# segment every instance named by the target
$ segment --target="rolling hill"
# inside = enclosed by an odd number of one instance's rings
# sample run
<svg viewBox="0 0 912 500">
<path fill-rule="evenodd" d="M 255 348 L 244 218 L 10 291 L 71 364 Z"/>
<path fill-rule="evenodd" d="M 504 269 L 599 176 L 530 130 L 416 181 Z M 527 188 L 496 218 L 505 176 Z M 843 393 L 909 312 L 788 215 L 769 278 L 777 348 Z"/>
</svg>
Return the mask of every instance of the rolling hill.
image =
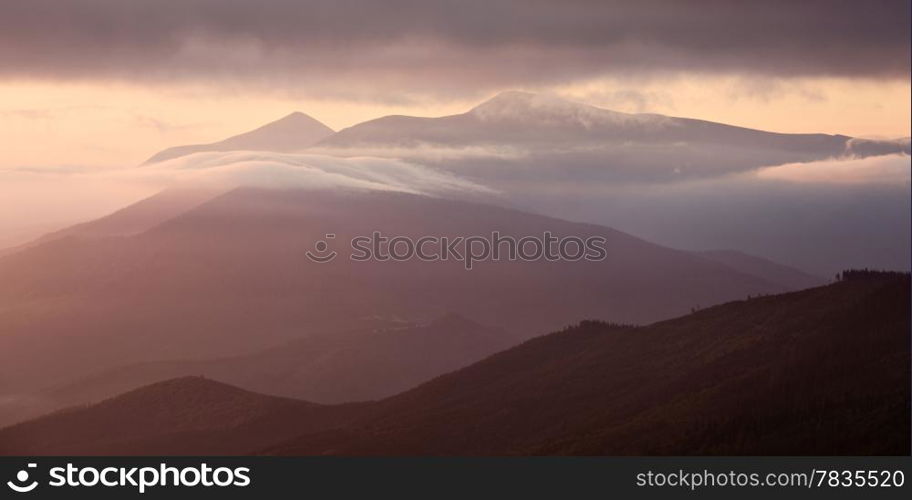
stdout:
<svg viewBox="0 0 912 500">
<path fill-rule="evenodd" d="M 337 425 L 353 415 L 354 405 L 329 407 L 288 399 L 260 395 L 199 377 L 184 377 L 154 384 L 99 403 L 88 408 L 76 407 L 6 429 L 0 440 L 0 454 L 45 454 L 48 449 L 61 454 L 86 455 L 163 453 L 171 455 L 190 454 L 236 454 L 265 441 L 278 441 L 300 432 L 301 427 L 317 429 Z"/>
<path fill-rule="evenodd" d="M 299 436 L 277 444 L 272 435 L 246 452 L 288 455 L 418 455 L 609 454 L 707 455 L 724 454 L 777 455 L 905 455 L 909 454 L 910 282 L 908 274 L 855 273 L 839 283 L 803 291 L 733 302 L 641 328 L 589 321 L 532 340 L 377 403 L 338 407 L 346 416 L 334 425 L 323 425 L 319 417 L 335 407 L 312 411 L 317 423 L 302 420 Z M 62 412 L 1 430 L 0 439 L 7 454 L 96 453 L 150 454 L 188 451 L 189 442 L 201 453 L 213 451 L 211 439 L 237 420 L 213 419 L 211 432 L 201 419 L 171 417 L 185 401 L 169 393 L 186 394 L 181 379 L 132 392 L 91 407 Z M 249 446 L 263 430 L 253 419 L 241 419 L 231 436 Z M 124 418 L 151 401 L 156 403 L 151 422 Z M 118 422 L 118 427 L 98 432 L 102 422 Z M 184 443 L 170 440 L 171 430 L 182 432 Z M 206 408 L 231 407 L 214 400 Z"/>
<path fill-rule="evenodd" d="M 42 399 L 61 407 L 101 400 L 155 382 L 183 376 L 198 375 L 260 393 L 302 399 L 324 404 L 381 399 L 411 388 L 444 373 L 461 368 L 516 343 L 516 339 L 502 330 L 487 328 L 456 315 L 447 315 L 423 325 L 399 324 L 375 329 L 312 335 L 252 354 L 218 359 L 161 361 L 123 366 L 70 382 L 41 395 Z"/>
<path fill-rule="evenodd" d="M 774 262 L 770 260 L 750 255 L 743 252 L 732 250 L 715 250 L 709 251 L 695 252 L 696 254 L 708 259 L 718 262 L 744 273 L 762 277 L 769 281 L 782 284 L 792 290 L 799 290 L 822 285 L 827 281 L 820 277 L 809 274 L 797 269 Z"/>
<path fill-rule="evenodd" d="M 396 193 L 245 189 L 225 193 L 139 234 L 107 238 L 82 238 L 76 235 L 52 240 L 0 259 L 0 376 L 0 393 L 38 390 L 115 366 L 171 359 L 209 359 L 253 352 L 313 333 L 329 333 L 372 327 L 380 319 L 400 318 L 421 323 L 453 311 L 479 323 L 529 336 L 544 333 L 581 317 L 602 317 L 640 323 L 682 314 L 692 308 L 789 288 L 685 252 L 664 248 L 602 226 L 577 224 L 483 204 Z M 490 235 L 495 231 L 518 238 L 551 232 L 554 236 L 605 237 L 605 261 L 483 261 L 470 272 L 460 260 L 354 262 L 345 255 L 325 265 L 309 261 L 304 254 L 328 233 L 336 234 L 334 247 L 343 252 L 353 237 L 373 234 L 374 230 L 391 236 Z"/>
<path fill-rule="evenodd" d="M 714 307 L 685 317 L 637 329 L 590 322 L 527 343 L 381 403 L 368 416 L 341 431 L 331 431 L 303 437 L 270 451 L 285 454 L 588 454 L 812 454 L 909 454 L 909 275 L 902 278 L 864 280 Z"/>
</svg>

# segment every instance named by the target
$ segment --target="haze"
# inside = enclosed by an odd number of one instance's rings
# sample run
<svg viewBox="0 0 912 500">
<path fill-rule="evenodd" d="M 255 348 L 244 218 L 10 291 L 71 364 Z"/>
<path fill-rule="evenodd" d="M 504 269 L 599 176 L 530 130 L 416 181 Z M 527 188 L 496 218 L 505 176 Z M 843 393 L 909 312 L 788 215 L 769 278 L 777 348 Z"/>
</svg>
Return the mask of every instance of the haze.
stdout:
<svg viewBox="0 0 912 500">
<path fill-rule="evenodd" d="M 16 244 L 63 225 L 99 216 L 154 193 L 172 181 L 127 172 L 155 152 L 179 144 L 209 143 L 252 129 L 298 109 L 336 130 L 386 115 L 441 116 L 460 113 L 504 90 L 518 89 L 565 98 L 617 111 L 683 116 L 778 132 L 839 134 L 891 140 L 910 136 L 909 3 L 887 0 L 866 3 L 864 10 L 851 2 L 765 3 L 735 7 L 714 1 L 670 2 L 645 7 L 632 2 L 566 3 L 495 1 L 460 3 L 398 1 L 384 7 L 358 0 L 327 2 L 189 0 L 177 2 L 142 0 L 138 2 L 40 0 L 4 3 L 0 10 L 0 209 L 0 247 Z M 575 215 L 574 208 L 560 201 L 553 214 Z M 884 184 L 882 176 L 855 180 Z M 613 193 L 638 193 L 613 186 Z M 795 181 L 791 173 L 774 175 Z M 815 180 L 802 174 L 803 185 Z"/>
<path fill-rule="evenodd" d="M 625 455 L 909 455 L 909 257 L 912 252 L 909 0 L 842 1 L 618 0 L 28 0 L 0 4 L 0 455 L 134 454 Z"/>
</svg>

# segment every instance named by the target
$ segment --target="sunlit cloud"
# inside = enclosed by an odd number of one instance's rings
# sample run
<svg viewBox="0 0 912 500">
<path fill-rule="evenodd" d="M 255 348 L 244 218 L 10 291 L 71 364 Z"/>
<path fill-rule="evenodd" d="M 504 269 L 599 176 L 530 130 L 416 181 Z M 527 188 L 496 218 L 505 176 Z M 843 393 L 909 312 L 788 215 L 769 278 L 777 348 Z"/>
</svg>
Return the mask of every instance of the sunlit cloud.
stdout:
<svg viewBox="0 0 912 500">
<path fill-rule="evenodd" d="M 435 196 L 488 196 L 497 194 L 494 189 L 410 162 L 394 159 L 359 156 L 345 158 L 311 154 L 287 154 L 263 152 L 235 151 L 227 152 L 199 153 L 143 167 L 123 168 L 89 168 L 77 167 L 0 169 L 0 248 L 38 236 L 38 229 L 53 228 L 101 216 L 168 188 L 224 190 L 240 187 L 327 190 L 336 189 L 390 191 Z M 30 214 L 26 220 L 20 216 L 24 213 Z"/>
<path fill-rule="evenodd" d="M 494 192 L 487 187 L 444 173 L 432 170 L 417 164 L 394 159 L 359 156 L 344 158 L 321 155 L 243 151 L 199 153 L 120 173 L 124 177 L 149 182 L 158 182 L 165 187 L 177 184 L 201 184 L 227 188 L 243 186 L 270 188 L 321 189 L 344 188 L 370 190 L 395 191 L 427 195 L 452 194 L 462 192 Z"/>
</svg>

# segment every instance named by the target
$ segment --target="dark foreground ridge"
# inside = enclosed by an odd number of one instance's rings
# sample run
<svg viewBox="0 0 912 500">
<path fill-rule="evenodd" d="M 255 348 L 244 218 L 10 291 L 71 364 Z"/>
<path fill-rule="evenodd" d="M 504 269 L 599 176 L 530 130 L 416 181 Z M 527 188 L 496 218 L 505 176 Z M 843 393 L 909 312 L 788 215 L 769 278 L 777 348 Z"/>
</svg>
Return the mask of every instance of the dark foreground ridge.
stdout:
<svg viewBox="0 0 912 500">
<path fill-rule="evenodd" d="M 340 405 L 328 407 L 302 401 L 258 394 L 200 377 L 182 377 L 149 385 L 87 407 L 75 407 L 4 429 L 0 433 L 0 454 L 11 455 L 53 454 L 68 455 L 150 455 L 241 454 L 253 447 L 299 435 L 301 427 L 317 429 L 337 426 L 351 415 L 356 405 Z"/>
<path fill-rule="evenodd" d="M 150 386 L 95 405 L 54 414 L 0 430 L 0 451 L 6 454 L 78 454 L 259 453 L 290 455 L 507 455 L 511 454 L 774 455 L 905 455 L 909 453 L 910 283 L 908 274 L 869 273 L 864 279 L 850 279 L 814 289 L 729 303 L 641 328 L 590 321 L 532 340 L 380 402 L 360 405 L 323 406 L 260 395 L 197 378 L 182 378 Z"/>
</svg>

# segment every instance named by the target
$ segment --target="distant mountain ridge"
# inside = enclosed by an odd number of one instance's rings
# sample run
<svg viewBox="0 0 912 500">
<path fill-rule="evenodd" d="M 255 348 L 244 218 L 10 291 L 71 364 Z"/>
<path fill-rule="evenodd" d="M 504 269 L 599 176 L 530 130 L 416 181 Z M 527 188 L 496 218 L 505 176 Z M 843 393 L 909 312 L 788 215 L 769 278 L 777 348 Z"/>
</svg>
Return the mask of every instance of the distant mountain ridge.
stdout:
<svg viewBox="0 0 912 500">
<path fill-rule="evenodd" d="M 0 258 L 0 330 L 8 333 L 0 337 L 0 394 L 5 394 L 0 420 L 12 418 L 38 393 L 67 382 L 121 366 L 179 359 L 217 359 L 260 351 L 314 334 L 329 334 L 372 327 L 377 318 L 400 318 L 420 324 L 454 311 L 482 325 L 528 336 L 544 333 L 580 317 L 600 317 L 640 323 L 677 315 L 697 307 L 758 294 L 785 291 L 790 287 L 687 252 L 658 246 L 607 227 L 574 223 L 484 204 L 398 193 L 328 192 L 244 188 L 221 194 L 138 233 L 113 237 L 83 237 L 77 234 L 45 242 Z M 451 235 L 508 235 L 603 236 L 609 258 L 598 262 L 484 261 L 468 272 L 461 261 L 353 262 L 346 255 L 324 264 L 311 263 L 304 254 L 328 233 L 336 234 L 334 246 L 342 252 L 353 237 L 375 232 L 400 236 Z M 138 206 L 144 217 L 132 217 L 130 208 L 117 215 L 119 220 L 148 222 L 146 207 L 157 205 L 151 200 Z"/>
<path fill-rule="evenodd" d="M 334 427 L 353 415 L 354 405 L 330 407 L 289 399 L 261 395 L 199 377 L 184 377 L 156 383 L 98 403 L 88 408 L 75 407 L 40 418 L 27 425 L 9 427 L 7 434 L 0 438 L 0 455 L 27 451 L 37 453 L 50 447 L 67 454 L 130 454 L 129 449 L 158 451 L 164 454 L 227 454 L 242 453 L 251 446 L 257 446 L 264 441 L 277 441 L 297 434 L 302 426 L 316 429 Z M 77 434 L 55 425 L 61 419 L 80 429 Z M 86 440 L 93 443 L 90 449 L 85 446 Z"/>
<path fill-rule="evenodd" d="M 500 455 L 504 454 L 663 455 L 751 455 L 908 454 L 910 432 L 908 424 L 909 386 L 910 283 L 908 274 L 898 278 L 889 275 L 712 307 L 687 316 L 639 328 L 588 322 L 526 343 L 384 401 L 343 429 L 312 433 L 266 452 L 291 455 L 306 454 Z"/>
<path fill-rule="evenodd" d="M 716 455 L 905 455 L 909 454 L 910 275 L 871 273 L 815 289 L 730 303 L 641 328 L 588 321 L 527 342 L 385 400 L 369 404 L 324 407 L 260 396 L 194 379 L 179 379 L 143 388 L 96 405 L 60 412 L 0 430 L 0 454 L 83 454 L 258 453 L 288 455 Z M 297 426 L 298 436 L 280 443 L 276 440 Z"/>
<path fill-rule="evenodd" d="M 322 140 L 318 145 L 351 147 L 377 145 L 394 145 L 409 146 L 429 144 L 453 145 L 515 143 L 538 148 L 548 148 L 561 143 L 650 142 L 713 142 L 736 146 L 764 140 L 764 147 L 797 150 L 822 148 L 832 154 L 844 153 L 848 136 L 820 134 L 783 134 L 756 130 L 713 122 L 648 113 L 633 114 L 608 110 L 551 96 L 517 91 L 505 91 L 461 114 L 436 118 L 400 116 L 381 117 L 346 128 Z"/>
<path fill-rule="evenodd" d="M 297 112 L 253 131 L 211 144 L 170 148 L 154 155 L 146 164 L 202 151 L 225 151 L 247 149 L 281 152 L 302 151 L 311 148 L 345 155 L 345 149 L 372 148 L 410 148 L 422 146 L 453 147 L 496 145 L 518 145 L 546 152 L 557 146 L 615 145 L 620 146 L 631 143 L 672 145 L 686 143 L 753 149 L 766 158 L 741 159 L 753 167 L 839 156 L 862 156 L 909 152 L 909 141 L 880 141 L 854 138 L 844 135 L 775 133 L 701 120 L 646 113 L 633 114 L 608 110 L 551 96 L 518 91 L 505 91 L 461 114 L 439 117 L 419 117 L 392 115 L 369 120 L 335 132 L 306 115 Z M 693 152 L 678 147 L 672 150 L 677 154 Z M 397 154 L 410 155 L 406 150 Z"/>
<path fill-rule="evenodd" d="M 216 151 L 251 150 L 260 150 L 280 152 L 291 152 L 301 150 L 331 135 L 334 131 L 328 127 L 310 116 L 300 112 L 294 112 L 278 120 L 270 123 L 251 131 L 234 136 L 218 142 L 206 144 L 179 146 L 166 149 L 150 157 L 144 164 L 155 163 L 199 152 Z"/>
<path fill-rule="evenodd" d="M 733 250 L 714 250 L 708 251 L 695 252 L 696 254 L 745 273 L 763 277 L 767 280 L 781 284 L 793 290 L 799 290 L 822 285 L 828 281 L 820 277 L 806 273 L 800 270 L 742 252 Z"/>
<path fill-rule="evenodd" d="M 59 407 L 98 401 L 157 381 L 192 375 L 198 375 L 260 393 L 300 399 L 324 404 L 381 399 L 405 390 L 442 374 L 468 365 L 498 351 L 514 345 L 518 340 L 504 331 L 485 327 L 455 314 L 449 314 L 423 325 L 404 324 L 369 330 L 312 335 L 255 353 L 218 359 L 160 361 L 123 366 L 67 383 L 44 396 Z"/>
</svg>

